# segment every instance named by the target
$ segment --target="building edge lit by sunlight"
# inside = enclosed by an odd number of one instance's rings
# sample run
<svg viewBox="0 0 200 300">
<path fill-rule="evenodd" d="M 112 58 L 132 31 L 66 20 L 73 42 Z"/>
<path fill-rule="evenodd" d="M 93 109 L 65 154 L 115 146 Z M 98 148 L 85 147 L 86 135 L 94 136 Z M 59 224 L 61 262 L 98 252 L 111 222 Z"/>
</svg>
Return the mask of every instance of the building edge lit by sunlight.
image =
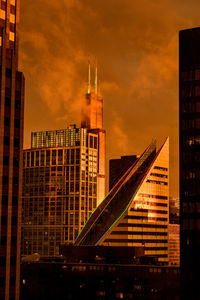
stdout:
<svg viewBox="0 0 200 300">
<path fill-rule="evenodd" d="M 152 256 L 156 258 L 159 263 L 168 264 L 168 237 L 169 215 L 169 139 L 168 137 L 158 152 L 156 152 L 156 141 L 153 141 L 144 152 L 133 164 L 112 189 L 103 201 L 94 212 L 75 241 L 74 245 L 90 245 L 125 246 L 143 246 L 145 251 L 145 255 Z"/>
</svg>

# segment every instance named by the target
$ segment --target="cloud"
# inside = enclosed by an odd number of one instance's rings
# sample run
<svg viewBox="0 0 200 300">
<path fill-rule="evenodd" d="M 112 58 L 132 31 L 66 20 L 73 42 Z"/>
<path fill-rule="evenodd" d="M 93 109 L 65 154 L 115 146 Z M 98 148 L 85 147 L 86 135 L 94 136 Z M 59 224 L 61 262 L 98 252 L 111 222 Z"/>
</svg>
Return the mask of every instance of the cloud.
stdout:
<svg viewBox="0 0 200 300">
<path fill-rule="evenodd" d="M 97 58 L 99 69 L 99 77 L 101 81 L 101 89 L 104 99 L 104 125 L 107 130 L 108 159 L 125 154 L 137 154 L 141 153 L 154 136 L 163 141 L 169 134 L 172 142 L 171 148 L 173 160 L 172 181 L 174 185 L 171 192 L 177 194 L 178 168 L 178 30 L 186 27 L 199 25 L 199 18 L 198 13 L 200 6 L 199 1 L 191 0 L 189 6 L 187 1 L 173 0 L 139 0 L 100 0 L 62 0 L 56 1 L 42 0 L 27 0 L 21 2 L 20 47 L 20 69 L 24 72 L 26 79 L 26 86 L 25 145 L 30 139 L 30 131 L 65 127 L 72 123 L 80 124 L 80 107 L 87 88 L 87 64 L 89 56 L 93 63 Z"/>
<path fill-rule="evenodd" d="M 127 133 L 123 127 L 123 121 L 120 116 L 117 112 L 113 111 L 112 115 L 111 128 L 110 132 L 112 135 L 113 147 L 117 148 L 116 152 L 117 151 L 123 155 L 127 154 L 129 152 L 128 143 L 128 137 Z"/>
</svg>

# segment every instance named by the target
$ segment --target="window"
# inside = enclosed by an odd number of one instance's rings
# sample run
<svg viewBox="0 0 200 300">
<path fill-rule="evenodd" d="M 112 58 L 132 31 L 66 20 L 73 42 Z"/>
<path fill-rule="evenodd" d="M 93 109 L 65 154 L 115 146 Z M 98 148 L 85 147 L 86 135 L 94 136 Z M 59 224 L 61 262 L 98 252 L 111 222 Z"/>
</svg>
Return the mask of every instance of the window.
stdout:
<svg viewBox="0 0 200 300">
<path fill-rule="evenodd" d="M 190 97 L 194 96 L 195 92 L 194 86 L 188 85 L 187 85 L 183 87 L 182 90 L 182 97 Z"/>
<path fill-rule="evenodd" d="M 56 165 L 56 150 L 52 150 L 52 165 Z"/>
<path fill-rule="evenodd" d="M 190 136 L 186 138 L 185 141 L 187 146 L 199 145 L 200 143 L 200 136 Z"/>
<path fill-rule="evenodd" d="M 34 152 L 31 152 L 31 167 L 35 166 L 34 165 Z"/>
<path fill-rule="evenodd" d="M 63 164 L 63 150 L 58 150 L 58 164 L 61 165 Z"/>
<path fill-rule="evenodd" d="M 79 210 L 79 197 L 76 197 L 75 200 L 75 210 Z"/>
<path fill-rule="evenodd" d="M 72 197 L 70 197 L 70 210 L 74 210 L 74 198 Z"/>
<path fill-rule="evenodd" d="M 39 166 L 39 151 L 36 151 L 36 166 Z"/>
<path fill-rule="evenodd" d="M 90 138 L 90 146 L 89 144 L 90 148 L 92 148 L 94 147 L 93 140 L 93 136 L 88 137 Z"/>
<path fill-rule="evenodd" d="M 50 165 L 50 150 L 47 150 L 46 153 L 46 165 Z"/>
<path fill-rule="evenodd" d="M 40 164 L 42 166 L 44 166 L 44 151 L 43 150 L 41 151 Z"/>
<path fill-rule="evenodd" d="M 75 225 L 79 225 L 79 212 L 75 212 Z"/>
<path fill-rule="evenodd" d="M 97 149 L 97 137 L 94 137 L 94 148 Z"/>
<path fill-rule="evenodd" d="M 195 80 L 200 80 L 200 70 L 195 70 Z"/>
<path fill-rule="evenodd" d="M 71 164 L 74 164 L 74 161 L 75 157 L 74 152 L 75 152 L 73 148 L 71 151 Z"/>
<path fill-rule="evenodd" d="M 195 96 L 200 96 L 200 86 L 195 86 Z"/>
</svg>

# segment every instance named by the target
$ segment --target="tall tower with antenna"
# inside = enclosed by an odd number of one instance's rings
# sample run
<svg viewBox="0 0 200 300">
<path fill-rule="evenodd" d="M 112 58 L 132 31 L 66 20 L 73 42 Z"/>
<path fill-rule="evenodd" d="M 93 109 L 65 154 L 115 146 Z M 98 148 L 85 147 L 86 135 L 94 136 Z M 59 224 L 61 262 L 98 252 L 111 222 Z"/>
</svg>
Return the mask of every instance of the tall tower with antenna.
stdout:
<svg viewBox="0 0 200 300">
<path fill-rule="evenodd" d="M 99 94 L 98 85 L 98 76 L 97 63 L 95 69 L 95 74 L 94 87 L 92 86 L 91 81 L 91 67 L 90 62 L 89 60 L 88 67 L 88 86 L 86 95 L 82 104 L 81 123 L 81 127 L 91 129 L 97 128 L 102 129 L 103 127 L 103 99 L 101 95 Z"/>
<path fill-rule="evenodd" d="M 88 85 L 87 92 L 82 102 L 81 119 L 81 128 L 87 128 L 89 132 L 93 133 L 98 134 L 99 139 L 98 152 L 99 153 L 98 158 L 98 167 L 97 192 L 98 196 L 97 201 L 99 205 L 105 196 L 105 136 L 106 134 L 103 128 L 103 99 L 99 92 L 98 85 L 98 73 L 97 64 L 96 62 L 95 71 L 94 86 L 92 86 L 91 81 L 91 65 L 89 60 L 88 67 Z"/>
</svg>

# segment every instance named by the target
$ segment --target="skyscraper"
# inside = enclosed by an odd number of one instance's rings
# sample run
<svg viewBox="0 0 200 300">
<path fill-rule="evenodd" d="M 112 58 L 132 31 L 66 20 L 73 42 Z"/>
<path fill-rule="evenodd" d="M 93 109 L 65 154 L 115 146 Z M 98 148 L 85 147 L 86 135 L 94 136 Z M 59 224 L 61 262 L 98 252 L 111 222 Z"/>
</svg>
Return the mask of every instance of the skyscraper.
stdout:
<svg viewBox="0 0 200 300">
<path fill-rule="evenodd" d="M 0 3 L 0 299 L 19 299 L 20 263 L 21 215 L 21 183 L 22 161 L 23 131 L 24 95 L 24 78 L 22 73 L 18 71 L 18 37 L 19 15 L 19 10 L 20 0 L 1 0 Z"/>
<path fill-rule="evenodd" d="M 194 28 L 180 31 L 179 38 L 179 108 L 180 160 L 180 218 L 181 246 L 180 259 L 182 279 L 183 297 L 193 297 L 192 299 L 199 299 L 199 284 L 197 279 L 199 274 L 200 260 L 200 179 L 200 28 Z"/>
<path fill-rule="evenodd" d="M 94 212 L 75 241 L 74 245 L 91 245 L 144 247 L 145 255 L 155 256 L 161 264 L 168 264 L 168 235 L 169 213 L 169 143 L 168 138 L 158 152 L 156 152 L 156 144 L 154 140 L 140 157 L 135 161 L 118 182 L 108 194 L 103 201 Z"/>
<path fill-rule="evenodd" d="M 23 206 L 22 229 L 22 255 L 28 255 L 34 253 L 38 253 L 44 256 L 55 256 L 59 254 L 59 244 L 64 243 L 72 243 L 97 205 L 98 197 L 98 185 L 97 180 L 99 172 L 98 167 L 98 135 L 90 132 L 85 128 L 77 128 L 74 124 L 65 129 L 37 132 L 32 133 L 31 149 L 24 150 L 23 171 Z"/>
<path fill-rule="evenodd" d="M 106 133 L 103 127 L 103 99 L 99 92 L 98 86 L 97 71 L 97 66 L 95 69 L 95 83 L 93 89 L 91 83 L 91 77 L 90 64 L 89 62 L 88 83 L 88 89 L 85 97 L 82 102 L 81 121 L 81 128 L 87 128 L 89 133 L 90 132 L 98 135 L 98 170 L 99 170 L 97 179 L 98 185 L 98 190 L 97 199 L 99 205 L 104 198 L 105 196 L 105 155 L 106 137 Z"/>
</svg>

